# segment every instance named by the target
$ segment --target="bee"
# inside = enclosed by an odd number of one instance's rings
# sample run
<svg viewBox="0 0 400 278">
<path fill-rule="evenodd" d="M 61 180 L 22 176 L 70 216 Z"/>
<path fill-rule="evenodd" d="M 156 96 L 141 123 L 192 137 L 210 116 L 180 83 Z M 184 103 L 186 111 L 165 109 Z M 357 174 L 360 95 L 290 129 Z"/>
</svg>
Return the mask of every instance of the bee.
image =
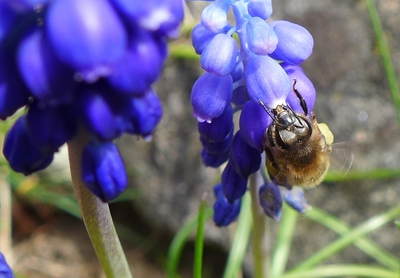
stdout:
<svg viewBox="0 0 400 278">
<path fill-rule="evenodd" d="M 304 99 L 295 87 L 296 81 L 294 79 L 293 91 L 300 100 L 300 106 L 305 114 L 297 113 L 289 106 L 283 104 L 277 106 L 271 111 L 260 101 L 260 103 L 273 120 L 273 122 L 267 129 L 264 135 L 263 142 L 263 147 L 267 157 L 266 162 L 267 169 L 274 182 L 278 185 L 283 186 L 291 190 L 293 186 L 298 186 L 304 188 L 311 188 L 320 184 L 325 177 L 331 164 L 333 154 L 340 159 L 335 159 L 340 170 L 348 170 L 352 164 L 353 158 L 353 154 L 347 150 L 349 145 L 341 143 L 333 144 L 334 136 L 326 124 L 317 122 L 316 115 L 312 112 L 309 116 L 307 104 Z"/>
</svg>

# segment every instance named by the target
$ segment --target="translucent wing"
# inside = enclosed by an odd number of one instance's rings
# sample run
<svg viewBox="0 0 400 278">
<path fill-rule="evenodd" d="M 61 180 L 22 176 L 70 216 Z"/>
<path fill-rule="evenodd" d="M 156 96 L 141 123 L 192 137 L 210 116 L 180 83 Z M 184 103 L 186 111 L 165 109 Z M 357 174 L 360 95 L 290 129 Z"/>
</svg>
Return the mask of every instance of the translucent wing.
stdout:
<svg viewBox="0 0 400 278">
<path fill-rule="evenodd" d="M 353 162 L 354 158 L 353 148 L 354 148 L 353 144 L 350 142 L 340 142 L 338 143 L 334 143 L 331 145 L 332 149 L 330 156 L 330 170 L 331 170 L 340 174 L 344 177 L 348 172 Z"/>
</svg>

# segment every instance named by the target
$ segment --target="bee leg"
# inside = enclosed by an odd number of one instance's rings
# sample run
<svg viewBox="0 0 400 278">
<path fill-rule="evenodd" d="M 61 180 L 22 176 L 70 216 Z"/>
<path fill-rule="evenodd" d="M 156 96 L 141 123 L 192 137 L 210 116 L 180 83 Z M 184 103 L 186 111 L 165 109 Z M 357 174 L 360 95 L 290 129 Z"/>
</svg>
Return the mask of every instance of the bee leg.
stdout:
<svg viewBox="0 0 400 278">
<path fill-rule="evenodd" d="M 294 92 L 299 99 L 300 100 L 300 104 L 303 110 L 305 115 L 307 116 L 308 114 L 308 109 L 307 104 L 305 100 L 300 93 L 295 87 L 295 86 L 297 82 L 297 81 L 298 80 L 294 79 L 293 87 L 292 88 Z"/>
</svg>

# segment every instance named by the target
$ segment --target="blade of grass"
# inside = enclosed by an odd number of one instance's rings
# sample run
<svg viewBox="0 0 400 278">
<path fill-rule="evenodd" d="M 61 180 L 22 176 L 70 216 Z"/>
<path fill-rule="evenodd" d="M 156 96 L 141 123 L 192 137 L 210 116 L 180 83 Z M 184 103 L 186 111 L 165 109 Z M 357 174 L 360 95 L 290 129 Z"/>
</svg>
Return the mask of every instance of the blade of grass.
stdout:
<svg viewBox="0 0 400 278">
<path fill-rule="evenodd" d="M 331 256 L 337 253 L 363 236 L 381 227 L 388 222 L 393 221 L 396 217 L 400 215 L 400 205 L 382 214 L 374 216 L 349 232 L 342 237 L 332 242 L 324 248 L 319 251 L 315 253 L 304 261 L 293 268 L 288 273 L 294 273 L 303 270 L 307 270 L 313 267 L 319 263 L 325 260 Z"/>
<path fill-rule="evenodd" d="M 389 271 L 385 269 L 374 266 L 364 265 L 323 265 L 325 266 L 318 267 L 308 271 L 303 271 L 284 275 L 282 278 L 301 278 L 340 277 L 368 277 L 391 278 L 399 278 L 399 273 Z"/>
<path fill-rule="evenodd" d="M 370 18 L 375 34 L 380 52 L 383 64 L 386 74 L 390 91 L 395 107 L 397 114 L 397 118 L 400 126 L 400 93 L 394 68 L 393 64 L 391 59 L 390 52 L 386 38 L 381 23 L 377 9 L 373 0 L 365 0 L 365 1 Z"/>
<path fill-rule="evenodd" d="M 284 204 L 282 217 L 276 241 L 275 248 L 272 259 L 270 273 L 270 277 L 281 277 L 284 272 L 287 262 L 295 229 L 298 216 L 298 212 L 295 211 L 286 204 Z"/>
<path fill-rule="evenodd" d="M 185 244 L 196 227 L 197 226 L 198 216 L 185 224 L 176 234 L 173 240 L 170 245 L 168 252 L 167 261 L 167 277 L 172 278 L 178 277 L 178 271 L 177 271 L 182 251 Z M 205 218 L 207 219 L 211 218 L 213 214 L 213 210 L 211 208 L 207 208 L 205 212 Z"/>
<path fill-rule="evenodd" d="M 361 237 L 353 243 L 354 245 L 374 259 L 378 262 L 387 267 L 393 270 L 399 270 L 400 264 L 399 258 L 383 250 L 378 246 L 370 240 L 366 238 Z M 335 217 L 324 211 L 314 207 L 314 208 L 307 212 L 307 217 L 330 229 L 343 236 L 351 231 L 351 227 Z"/>
<path fill-rule="evenodd" d="M 324 182 L 329 182 L 350 181 L 369 180 L 388 179 L 399 178 L 400 176 L 400 170 L 398 169 L 388 169 L 383 168 L 379 169 L 373 169 L 366 171 L 359 171 L 355 170 L 349 171 L 344 177 L 342 174 L 333 172 L 328 172 L 327 176 L 325 177 Z"/>
<path fill-rule="evenodd" d="M 237 224 L 237 228 L 234 237 L 231 249 L 229 254 L 227 263 L 223 277 L 226 278 L 235 278 L 242 266 L 243 261 L 245 253 L 250 237 L 252 224 L 251 209 L 251 200 L 249 193 L 246 193 L 243 198 L 242 202 L 241 211 Z"/>
<path fill-rule="evenodd" d="M 197 278 L 201 278 L 202 276 L 202 261 L 203 257 L 204 235 L 204 228 L 206 217 L 205 211 L 206 209 L 206 205 L 207 193 L 204 193 L 200 204 L 198 215 L 197 233 L 196 238 L 195 244 L 194 265 L 194 277 Z"/>
</svg>

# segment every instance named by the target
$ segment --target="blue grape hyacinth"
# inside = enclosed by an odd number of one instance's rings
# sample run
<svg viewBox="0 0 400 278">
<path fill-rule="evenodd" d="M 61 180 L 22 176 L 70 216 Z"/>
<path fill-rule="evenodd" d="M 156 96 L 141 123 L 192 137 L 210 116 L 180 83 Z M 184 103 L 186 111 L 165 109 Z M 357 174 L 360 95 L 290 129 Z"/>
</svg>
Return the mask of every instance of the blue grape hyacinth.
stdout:
<svg viewBox="0 0 400 278">
<path fill-rule="evenodd" d="M 127 188 L 127 180 L 123 161 L 113 141 L 124 133 L 138 135 L 149 141 L 162 116 L 161 102 L 151 86 L 159 77 L 167 55 L 167 39 L 177 37 L 183 16 L 183 2 L 179 0 L 166 1 L 156 0 L 141 1 L 109 0 L 21 0 L 17 1 L 0 1 L 0 119 L 5 120 L 21 108 L 25 108 L 22 116 L 17 119 L 7 134 L 3 148 L 3 153 L 13 170 L 27 175 L 45 168 L 52 162 L 54 154 L 65 143 L 75 138 L 79 130 L 86 129 L 91 139 L 83 151 L 82 168 L 82 179 L 90 190 L 105 202 L 112 200 Z"/>
<path fill-rule="evenodd" d="M 273 8 L 270 0 L 214 0 L 201 13 L 201 20 L 192 30 L 192 43 L 196 53 L 200 55 L 200 65 L 206 71 L 194 84 L 191 95 L 194 116 L 198 121 L 198 128 L 203 148 L 201 154 L 204 165 L 216 168 L 226 163 L 221 178 L 221 183 L 215 186 L 214 192 L 216 196 L 214 222 L 220 226 L 226 226 L 236 219 L 240 209 L 240 202 L 247 189 L 247 183 L 249 176 L 260 170 L 263 150 L 263 138 L 266 131 L 273 121 L 261 104 L 267 109 L 273 109 L 282 104 L 288 105 L 296 112 L 302 112 L 299 100 L 292 89 L 296 81 L 296 89 L 301 93 L 307 104 L 309 114 L 313 109 L 316 95 L 314 87 L 301 68 L 300 64 L 311 55 L 313 47 L 313 37 L 304 27 L 288 21 L 269 21 Z M 260 204 L 266 214 L 279 221 L 283 200 L 302 213 L 308 206 L 301 189 L 288 190 L 278 187 L 264 175 L 264 184 L 259 189 Z M 235 128 L 233 122 L 233 113 L 240 111 L 239 126 Z M 231 9 L 236 20 L 234 24 L 229 22 L 227 14 Z M 238 41 L 233 38 L 236 33 Z"/>
</svg>

